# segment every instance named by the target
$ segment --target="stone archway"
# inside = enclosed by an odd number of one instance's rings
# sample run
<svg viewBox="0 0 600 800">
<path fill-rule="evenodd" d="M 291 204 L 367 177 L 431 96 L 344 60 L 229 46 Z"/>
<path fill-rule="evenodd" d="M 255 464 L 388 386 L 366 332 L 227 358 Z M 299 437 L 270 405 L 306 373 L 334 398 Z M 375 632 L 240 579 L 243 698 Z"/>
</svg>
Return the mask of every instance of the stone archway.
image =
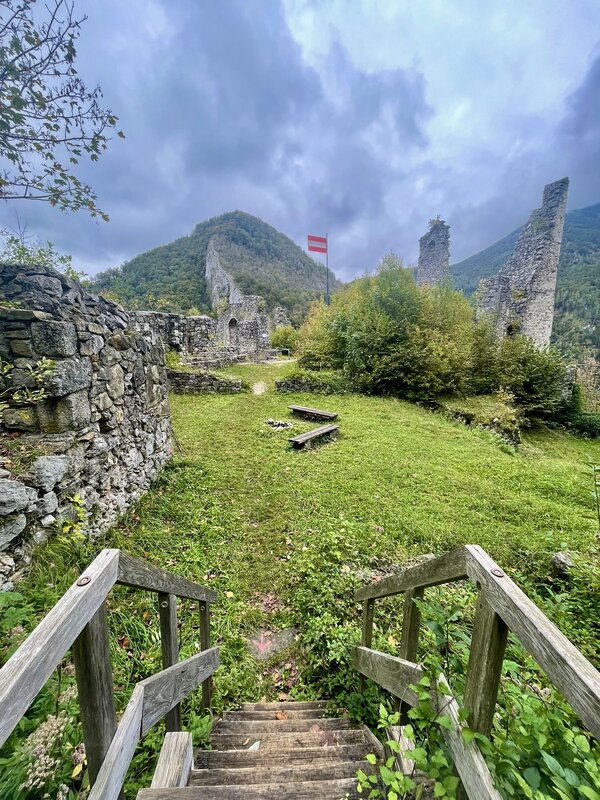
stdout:
<svg viewBox="0 0 600 800">
<path fill-rule="evenodd" d="M 234 346 L 238 344 L 238 322 L 236 318 L 232 317 L 229 321 L 228 325 L 229 343 Z"/>
</svg>

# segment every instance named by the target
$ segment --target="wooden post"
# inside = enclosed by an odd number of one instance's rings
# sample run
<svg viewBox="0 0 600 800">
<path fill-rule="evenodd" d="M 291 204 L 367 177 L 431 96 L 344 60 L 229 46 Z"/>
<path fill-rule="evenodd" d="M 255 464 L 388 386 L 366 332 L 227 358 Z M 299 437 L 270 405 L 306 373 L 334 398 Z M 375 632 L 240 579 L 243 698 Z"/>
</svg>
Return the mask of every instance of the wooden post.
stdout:
<svg viewBox="0 0 600 800">
<path fill-rule="evenodd" d="M 177 622 L 177 600 L 175 595 L 159 592 L 158 599 L 161 639 L 162 664 L 165 669 L 177 663 L 179 659 L 179 652 Z M 178 704 L 165 715 L 165 723 L 166 731 L 171 732 L 181 731 L 181 708 Z"/>
<path fill-rule="evenodd" d="M 464 696 L 464 704 L 469 713 L 468 724 L 474 730 L 489 737 L 491 731 L 496 704 L 502 666 L 508 631 L 508 627 L 488 603 L 484 591 L 479 591 L 471 642 Z"/>
<path fill-rule="evenodd" d="M 372 639 L 374 612 L 374 599 L 366 599 L 363 605 L 362 626 L 361 646 L 370 648 L 372 643 Z M 362 694 L 364 692 L 365 680 L 363 675 L 361 674 L 359 678 L 359 687 L 358 691 Z"/>
<path fill-rule="evenodd" d="M 419 587 L 405 591 L 404 599 L 402 631 L 398 654 L 400 658 L 413 662 L 416 662 L 421 619 L 421 611 L 413 601 L 416 599 L 422 599 L 424 595 L 424 587 Z M 411 706 L 399 700 L 397 706 L 401 714 L 401 720 L 402 724 L 408 723 L 407 712 Z"/>
<path fill-rule="evenodd" d="M 210 640 L 210 604 L 206 601 L 201 601 L 199 605 L 200 613 L 200 626 L 201 648 L 202 651 L 209 649 L 211 645 Z M 212 676 L 209 676 L 202 684 L 202 704 L 204 709 L 210 709 L 212 704 Z"/>
<path fill-rule="evenodd" d="M 75 666 L 79 701 L 89 773 L 90 785 L 93 786 L 116 729 L 116 715 L 115 711 L 106 604 L 102 603 L 97 611 L 74 641 L 72 648 Z"/>
</svg>

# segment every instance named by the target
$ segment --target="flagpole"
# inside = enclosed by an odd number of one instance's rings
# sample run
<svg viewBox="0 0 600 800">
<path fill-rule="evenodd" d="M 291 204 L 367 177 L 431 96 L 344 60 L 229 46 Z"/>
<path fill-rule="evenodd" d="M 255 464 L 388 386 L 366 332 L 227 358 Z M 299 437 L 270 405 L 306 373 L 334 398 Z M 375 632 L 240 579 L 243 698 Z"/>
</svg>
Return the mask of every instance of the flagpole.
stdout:
<svg viewBox="0 0 600 800">
<path fill-rule="evenodd" d="M 326 233 L 326 291 L 326 304 L 328 305 L 330 304 L 329 283 L 328 256 L 328 233 Z"/>
</svg>

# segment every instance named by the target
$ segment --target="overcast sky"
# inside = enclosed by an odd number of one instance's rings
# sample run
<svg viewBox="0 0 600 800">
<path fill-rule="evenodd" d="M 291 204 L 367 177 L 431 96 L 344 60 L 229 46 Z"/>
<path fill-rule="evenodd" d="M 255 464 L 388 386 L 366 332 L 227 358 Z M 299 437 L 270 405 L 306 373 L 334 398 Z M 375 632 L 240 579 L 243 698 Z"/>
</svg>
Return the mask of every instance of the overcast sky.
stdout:
<svg viewBox="0 0 600 800">
<path fill-rule="evenodd" d="M 370 268 L 390 249 L 412 264 L 428 220 L 439 214 L 450 224 L 453 262 L 472 254 L 519 226 L 540 202 L 544 184 L 570 175 L 570 209 L 600 202 L 600 1 L 588 0 L 418 0 L 74 0 L 77 11 L 88 15 L 78 46 L 78 69 L 86 82 L 103 86 L 105 104 L 117 114 L 127 139 L 114 139 L 99 162 L 81 171 L 97 191 L 100 207 L 110 215 L 110 223 L 94 222 L 83 214 L 65 214 L 40 203 L 22 201 L 0 204 L 0 224 L 14 224 L 16 210 L 32 232 L 74 256 L 74 265 L 90 272 L 117 265 L 143 251 L 190 232 L 198 221 L 237 208 L 263 218 L 304 247 L 306 233 L 330 233 L 330 266 L 345 280 Z"/>
</svg>

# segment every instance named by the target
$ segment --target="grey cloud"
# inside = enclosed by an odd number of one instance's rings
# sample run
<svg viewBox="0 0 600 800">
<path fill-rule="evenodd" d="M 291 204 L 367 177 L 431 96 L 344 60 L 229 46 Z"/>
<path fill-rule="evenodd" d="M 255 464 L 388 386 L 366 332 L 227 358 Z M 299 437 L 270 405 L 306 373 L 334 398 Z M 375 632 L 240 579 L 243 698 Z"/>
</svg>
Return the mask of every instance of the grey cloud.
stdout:
<svg viewBox="0 0 600 800">
<path fill-rule="evenodd" d="M 514 118 L 515 138 L 543 144 L 500 159 L 493 142 L 473 144 L 466 129 L 464 157 L 443 162 L 430 153 L 427 129 L 435 111 L 427 102 L 427 74 L 413 69 L 361 70 L 341 44 L 334 44 L 321 60 L 309 65 L 288 27 L 280 1 L 248 3 L 243 0 L 162 0 L 156 3 L 87 0 L 89 17 L 79 46 L 81 71 L 88 82 L 102 84 L 107 103 L 118 114 L 128 139 L 114 141 L 98 164 L 87 165 L 83 175 L 97 190 L 100 205 L 112 216 L 110 224 L 97 224 L 82 215 L 65 215 L 42 205 L 17 206 L 20 214 L 29 220 L 30 228 L 94 270 L 117 265 L 123 259 L 187 233 L 202 219 L 237 208 L 256 214 L 303 244 L 305 233 L 329 230 L 332 237 L 332 266 L 346 279 L 373 265 L 390 247 L 410 261 L 415 258 L 418 239 L 430 217 L 440 212 L 451 225 L 454 260 L 480 249 L 522 223 L 541 196 L 542 185 L 567 173 L 572 175 L 572 194 L 582 203 L 600 200 L 597 172 L 599 149 L 600 67 L 597 60 L 579 89 L 568 100 L 565 117 L 552 129 L 524 113 Z M 136 17 L 152 6 L 164 11 L 166 31 L 150 36 Z M 12 210 L 0 207 L 0 217 L 11 221 Z"/>
</svg>

